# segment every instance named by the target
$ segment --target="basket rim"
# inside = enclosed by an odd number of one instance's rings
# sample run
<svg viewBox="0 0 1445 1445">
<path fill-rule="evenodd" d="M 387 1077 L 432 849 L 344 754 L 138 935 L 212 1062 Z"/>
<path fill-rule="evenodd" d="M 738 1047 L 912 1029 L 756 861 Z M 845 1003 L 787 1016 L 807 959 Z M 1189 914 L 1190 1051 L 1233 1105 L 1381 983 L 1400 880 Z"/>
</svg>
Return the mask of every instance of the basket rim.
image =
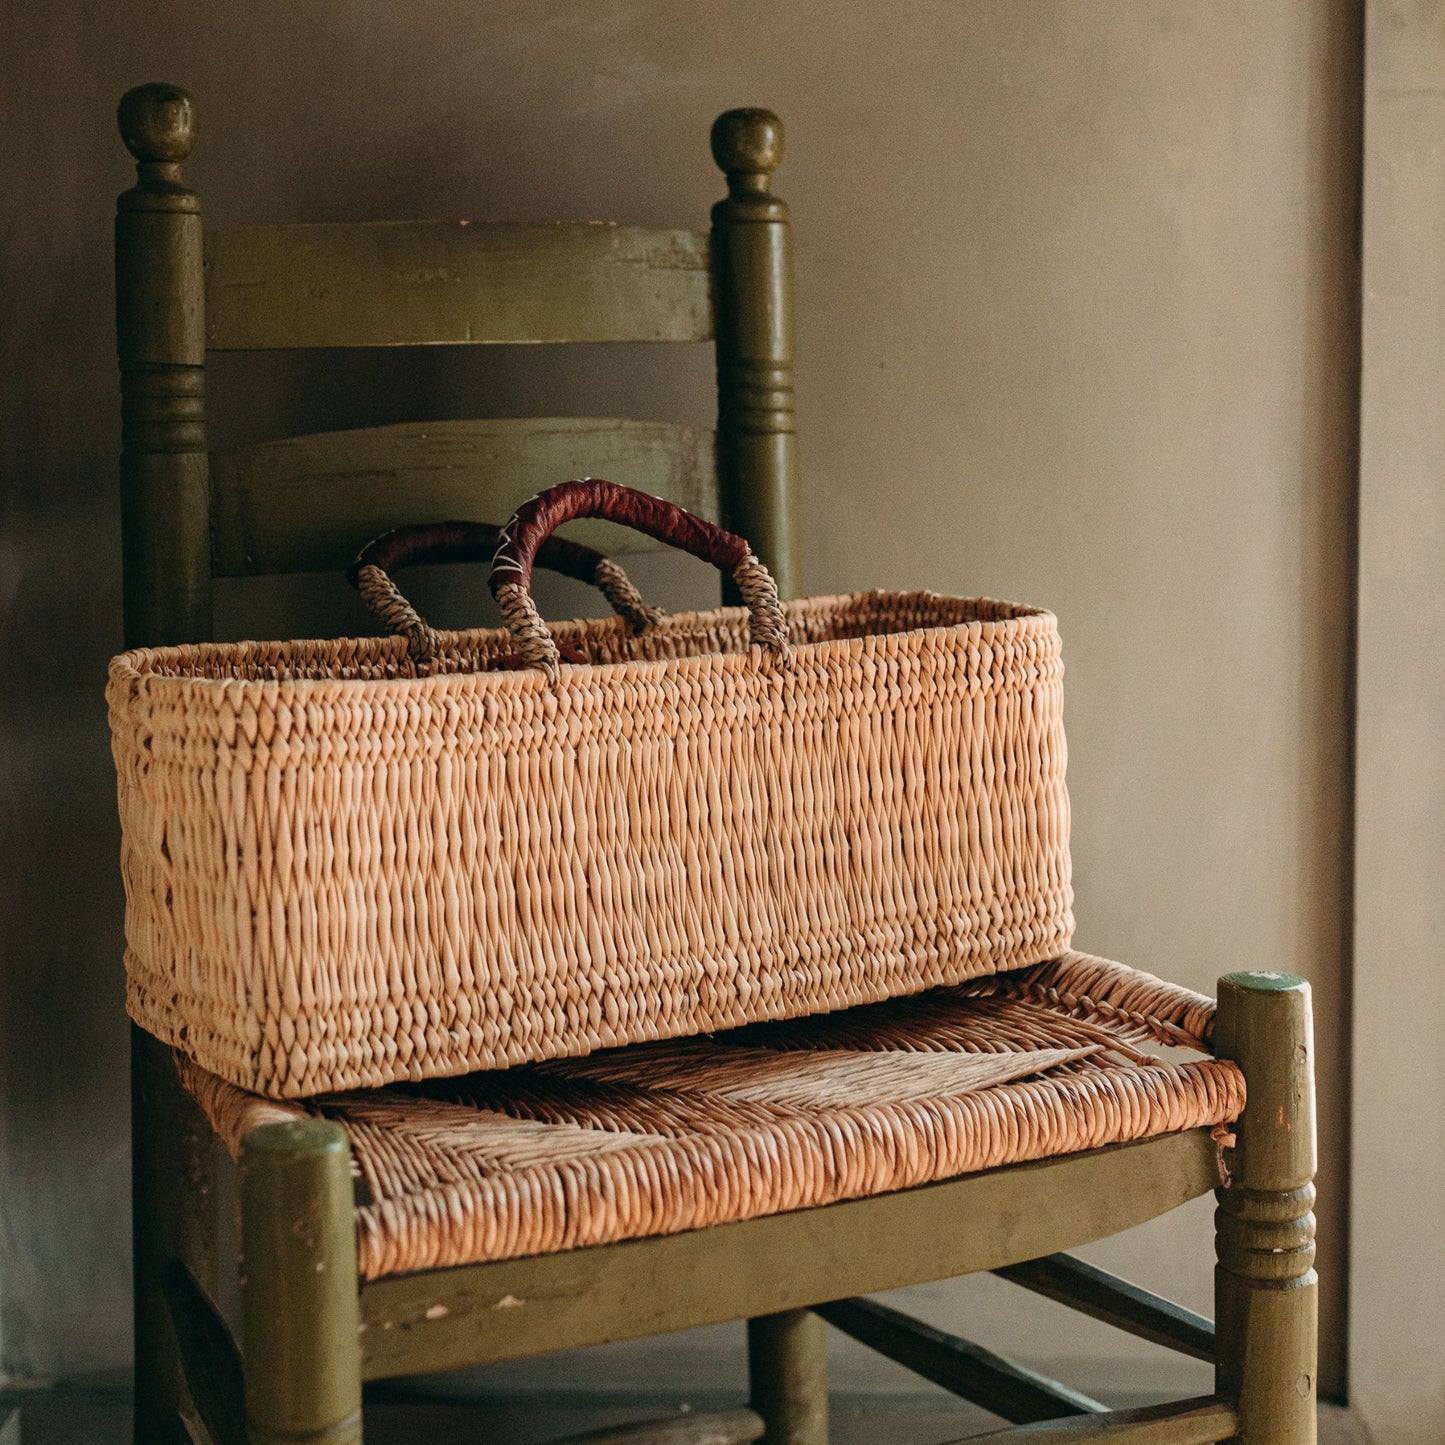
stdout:
<svg viewBox="0 0 1445 1445">
<path fill-rule="evenodd" d="M 827 649 L 857 651 L 871 643 L 973 631 L 990 638 L 1034 631 L 1057 632 L 1057 615 L 1049 609 L 984 596 L 966 597 L 926 590 L 869 589 L 857 592 L 810 596 L 783 603 L 785 616 L 802 616 L 871 603 L 928 603 L 1010 609 L 1011 615 L 940 623 L 856 636 L 795 642 L 792 665 L 779 665 L 763 657 L 755 646 L 740 652 L 710 652 L 681 657 L 619 659 L 615 661 L 562 664 L 559 684 L 550 684 L 545 673 L 536 669 L 463 670 L 391 677 L 295 676 L 264 678 L 217 676 L 194 669 L 227 661 L 252 650 L 273 649 L 281 656 L 297 655 L 302 664 L 349 652 L 360 662 L 406 657 L 406 639 L 396 636 L 207 641 L 128 649 L 110 658 L 107 675 L 112 684 L 213 689 L 256 688 L 321 689 L 374 687 L 379 684 L 410 690 L 453 680 L 520 690 L 561 688 L 619 673 L 718 667 L 776 670 L 782 676 Z M 746 620 L 747 608 L 733 606 L 664 613 L 654 626 L 659 632 L 697 630 L 700 618 L 715 622 Z M 506 641 L 513 635 L 505 628 L 436 629 L 440 655 Z M 548 624 L 554 635 L 565 639 L 579 632 L 619 631 L 627 626 L 619 616 L 557 620 Z M 180 664 L 185 670 L 161 671 L 168 664 Z"/>
</svg>

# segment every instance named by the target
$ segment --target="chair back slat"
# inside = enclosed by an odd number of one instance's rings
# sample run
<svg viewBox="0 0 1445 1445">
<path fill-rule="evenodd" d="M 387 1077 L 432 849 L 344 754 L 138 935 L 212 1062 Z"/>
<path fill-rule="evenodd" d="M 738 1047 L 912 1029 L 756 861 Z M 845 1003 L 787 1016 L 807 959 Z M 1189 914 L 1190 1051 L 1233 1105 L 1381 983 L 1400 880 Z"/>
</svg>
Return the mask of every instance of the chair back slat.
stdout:
<svg viewBox="0 0 1445 1445">
<path fill-rule="evenodd" d="M 211 455 L 213 575 L 233 576 L 345 570 L 368 539 L 398 525 L 445 520 L 505 521 L 520 502 L 542 488 L 578 475 L 600 475 L 664 497 L 713 520 L 717 515 L 715 440 L 712 429 L 634 420 L 586 418 L 533 418 L 414 423 L 296 437 Z M 632 531 L 587 521 L 567 533 L 613 553 L 651 550 L 656 544 Z"/>
<path fill-rule="evenodd" d="M 463 221 L 269 226 L 209 232 L 205 237 L 206 343 L 211 351 L 534 342 L 703 341 L 715 335 L 707 234 L 680 230 L 649 230 L 603 223 L 475 224 Z"/>
</svg>

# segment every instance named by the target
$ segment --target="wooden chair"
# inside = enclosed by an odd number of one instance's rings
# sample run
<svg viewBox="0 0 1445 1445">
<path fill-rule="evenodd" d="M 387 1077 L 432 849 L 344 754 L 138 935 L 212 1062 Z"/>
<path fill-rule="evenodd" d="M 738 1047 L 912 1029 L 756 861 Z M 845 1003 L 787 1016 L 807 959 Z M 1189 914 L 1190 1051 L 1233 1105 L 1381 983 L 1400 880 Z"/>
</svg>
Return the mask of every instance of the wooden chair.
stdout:
<svg viewBox="0 0 1445 1445">
<path fill-rule="evenodd" d="M 1116 965 L 1083 968 L 1076 956 L 1018 979 L 980 980 L 959 1008 L 1028 996 L 1031 1009 L 1106 1046 L 1060 1082 L 988 1090 L 990 1109 L 1028 1092 L 1065 1112 L 1088 1084 L 1137 1102 L 1172 1090 L 1186 1074 L 1139 1051 L 1146 1043 L 1185 1043 L 1204 1058 L 1188 1078 L 1248 1082 L 1248 1104 L 1226 1137 L 1240 1095 L 1185 1129 L 1119 1124 L 1097 1149 L 1035 1149 L 1031 1160 L 886 1192 L 857 1188 L 837 1202 L 694 1229 L 513 1258 L 473 1258 L 452 1268 L 358 1278 L 358 1232 L 344 1100 L 324 1119 L 181 1080 L 172 1051 L 137 1030 L 133 1048 L 137 1442 L 173 1442 L 200 1421 L 216 1445 L 360 1442 L 362 1381 L 747 1318 L 752 1407 L 585 1438 L 642 1442 L 769 1440 L 774 1445 L 820 1445 L 826 1438 L 823 1320 L 1019 1426 L 987 1439 L 1300 1445 L 1314 1440 L 1313 1109 L 1308 985 L 1284 974 L 1229 974 L 1218 1006 Z M 707 234 L 570 225 L 504 226 L 430 223 L 271 227 L 203 234 L 199 202 L 180 174 L 193 142 L 193 103 L 175 87 L 149 84 L 123 98 L 119 124 L 140 178 L 119 200 L 117 249 L 126 637 L 131 647 L 209 637 L 212 577 L 344 569 L 365 540 L 395 524 L 452 517 L 501 520 L 536 486 L 585 471 L 603 473 L 722 516 L 749 537 L 788 595 L 798 591 L 788 209 L 770 190 L 784 141 L 778 119 L 764 111 L 729 111 L 713 128 L 713 153 L 729 184 Z M 717 441 L 686 428 L 631 421 L 461 422 L 312 436 L 208 457 L 204 381 L 207 350 L 618 340 L 716 342 L 718 387 Z M 1164 1407 L 1119 1412 L 857 1295 L 986 1269 L 1142 1337 L 1216 1363 L 1217 1394 Z M 1218 1190 L 1217 1326 L 1059 1252 L 1150 1219 L 1209 1190 Z M 217 1313 L 215 1132 L 241 1153 L 244 1354 Z"/>
</svg>

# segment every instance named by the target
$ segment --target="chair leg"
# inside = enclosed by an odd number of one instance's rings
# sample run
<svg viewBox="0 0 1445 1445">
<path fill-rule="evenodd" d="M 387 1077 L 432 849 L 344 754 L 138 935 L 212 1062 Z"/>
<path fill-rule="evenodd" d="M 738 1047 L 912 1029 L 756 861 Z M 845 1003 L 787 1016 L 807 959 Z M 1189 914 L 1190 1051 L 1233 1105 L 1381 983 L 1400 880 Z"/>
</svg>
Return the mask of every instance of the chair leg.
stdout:
<svg viewBox="0 0 1445 1445">
<path fill-rule="evenodd" d="M 135 1445 L 175 1445 L 179 1417 L 189 1409 L 177 1341 L 161 1285 L 168 1264 L 184 1263 L 209 1292 L 215 1293 L 217 1275 L 216 1206 L 216 1139 L 207 1121 L 180 1083 L 169 1048 L 139 1028 L 132 1027 L 132 1172 L 135 1384 L 133 1425 Z"/>
<path fill-rule="evenodd" d="M 748 1351 L 751 1405 L 768 1425 L 762 1445 L 828 1445 L 828 1413 L 826 1353 L 826 1326 L 821 1318 L 807 1310 L 794 1310 L 748 1320 Z"/>
<path fill-rule="evenodd" d="M 308 1119 L 259 1127 L 243 1140 L 240 1170 L 243 1316 L 247 1422 L 252 1445 L 362 1445 L 359 1290 L 350 1156 L 344 1129 L 332 1122 Z"/>
<path fill-rule="evenodd" d="M 1317 1292 L 1314 1258 L 1315 1136 L 1312 1026 L 1308 983 L 1289 975 L 1244 972 L 1221 979 L 1214 1043 L 1218 1056 L 1238 1062 L 1247 1081 L 1247 1105 L 1237 1127 L 1237 1147 L 1228 1153 L 1229 1181 L 1217 1194 L 1216 1344 L 1217 1389 L 1238 1405 L 1241 1439 L 1252 1445 L 1313 1445 L 1316 1440 Z"/>
</svg>

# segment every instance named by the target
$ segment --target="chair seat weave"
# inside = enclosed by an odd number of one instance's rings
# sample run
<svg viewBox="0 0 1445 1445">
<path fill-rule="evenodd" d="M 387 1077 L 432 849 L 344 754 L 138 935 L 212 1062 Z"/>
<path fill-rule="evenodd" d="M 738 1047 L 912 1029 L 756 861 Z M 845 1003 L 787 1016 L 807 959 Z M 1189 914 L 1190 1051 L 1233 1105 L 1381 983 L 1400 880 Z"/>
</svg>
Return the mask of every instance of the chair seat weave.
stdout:
<svg viewBox="0 0 1445 1445">
<path fill-rule="evenodd" d="M 282 1103 L 248 1094 L 177 1054 L 181 1076 L 231 1150 L 257 1125 L 311 1114 L 338 1120 L 348 1131 L 357 1178 L 360 1270 L 363 1278 L 544 1253 L 681 1231 L 889 1192 L 986 1169 L 1232 1121 L 1244 1107 L 1244 1081 L 1236 1066 L 1209 1056 L 1213 1001 L 1116 963 L 1071 953 L 1045 964 L 838 1013 L 443 1080 Z"/>
</svg>

